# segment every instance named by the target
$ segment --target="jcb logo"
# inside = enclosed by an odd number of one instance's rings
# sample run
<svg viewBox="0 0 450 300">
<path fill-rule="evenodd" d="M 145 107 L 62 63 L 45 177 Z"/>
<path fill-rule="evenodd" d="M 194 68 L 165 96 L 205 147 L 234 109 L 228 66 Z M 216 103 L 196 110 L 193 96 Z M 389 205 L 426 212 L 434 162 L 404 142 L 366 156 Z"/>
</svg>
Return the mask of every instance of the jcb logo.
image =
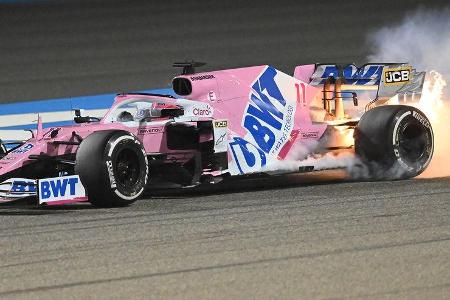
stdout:
<svg viewBox="0 0 450 300">
<path fill-rule="evenodd" d="M 227 121 L 215 121 L 214 123 L 214 127 L 217 128 L 223 128 L 227 127 Z"/>
<path fill-rule="evenodd" d="M 384 72 L 384 83 L 387 85 L 403 84 L 409 82 L 411 78 L 411 67 L 408 68 L 388 69 L 387 68 Z"/>
</svg>

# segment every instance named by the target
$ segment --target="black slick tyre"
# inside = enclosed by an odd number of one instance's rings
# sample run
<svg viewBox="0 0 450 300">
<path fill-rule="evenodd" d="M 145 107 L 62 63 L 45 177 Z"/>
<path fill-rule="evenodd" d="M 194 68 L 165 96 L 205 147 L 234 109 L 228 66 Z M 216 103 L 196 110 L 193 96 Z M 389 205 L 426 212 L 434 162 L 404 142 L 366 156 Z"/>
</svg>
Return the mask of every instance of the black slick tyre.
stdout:
<svg viewBox="0 0 450 300">
<path fill-rule="evenodd" d="M 409 106 L 394 105 L 377 107 L 365 113 L 361 119 L 355 131 L 355 151 L 368 168 L 370 178 L 382 180 L 407 179 L 420 175 L 428 166 L 432 159 L 434 148 L 434 139 L 432 127 L 427 117 L 419 109 Z"/>
<path fill-rule="evenodd" d="M 107 130 L 93 133 L 83 140 L 76 154 L 75 173 L 79 175 L 82 183 L 86 189 L 89 200 L 94 206 L 101 207 L 115 207 L 128 205 L 136 201 L 143 192 L 147 183 L 149 169 L 146 155 L 143 147 L 140 141 L 134 136 L 126 131 L 114 130 Z"/>
</svg>

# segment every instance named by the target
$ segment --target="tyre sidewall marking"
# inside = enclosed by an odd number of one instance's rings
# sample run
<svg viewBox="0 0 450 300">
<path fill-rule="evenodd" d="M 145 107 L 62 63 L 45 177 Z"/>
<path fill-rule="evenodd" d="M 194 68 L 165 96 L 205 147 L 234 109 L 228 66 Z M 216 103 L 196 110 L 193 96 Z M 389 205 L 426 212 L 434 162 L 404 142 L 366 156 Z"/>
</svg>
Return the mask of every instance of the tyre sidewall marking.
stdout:
<svg viewBox="0 0 450 300">
<path fill-rule="evenodd" d="M 108 175 L 110 182 L 110 187 L 113 189 L 115 189 L 117 186 L 114 174 L 113 165 L 112 160 L 106 160 L 106 168 L 107 166 Z"/>
<path fill-rule="evenodd" d="M 430 163 L 432 159 L 434 151 L 434 133 L 431 124 L 427 118 L 423 116 L 418 112 L 417 111 L 413 111 L 413 117 L 417 119 L 421 124 L 429 130 L 429 132 L 427 132 L 427 134 L 431 140 L 431 148 L 427 146 L 426 153 L 427 151 L 428 157 L 427 161 L 423 164 L 424 168 L 425 169 Z"/>
<path fill-rule="evenodd" d="M 397 160 L 401 167 L 405 169 L 407 172 L 416 171 L 417 168 L 424 169 L 428 166 L 432 158 L 432 154 L 434 149 L 434 139 L 431 125 L 428 120 L 428 119 L 423 116 L 418 112 L 414 110 L 409 110 L 401 115 L 397 120 L 393 132 L 393 138 L 392 143 L 394 154 Z M 400 132 L 403 132 L 403 130 L 399 130 L 408 124 L 402 124 L 403 120 L 410 116 L 417 120 L 423 126 L 431 132 L 431 136 L 430 137 L 432 141 L 431 144 L 431 149 L 427 148 L 428 157 L 427 161 L 423 164 L 417 162 L 415 167 L 408 165 L 403 159 L 400 154 L 399 145 L 399 140 Z M 428 137 L 429 132 L 427 132 Z"/>
<path fill-rule="evenodd" d="M 111 188 L 114 193 L 122 199 L 131 201 L 139 197 L 143 192 L 147 183 L 148 175 L 148 162 L 145 151 L 142 146 L 139 140 L 134 136 L 129 134 L 118 137 L 112 143 L 108 143 L 106 151 L 106 160 L 105 162 L 110 183 Z M 122 142 L 127 140 L 131 140 L 142 152 L 144 158 L 145 166 L 145 175 L 143 181 L 143 187 L 134 194 L 130 196 L 125 195 L 118 190 L 114 172 L 113 169 L 113 153 L 117 146 Z"/>
</svg>

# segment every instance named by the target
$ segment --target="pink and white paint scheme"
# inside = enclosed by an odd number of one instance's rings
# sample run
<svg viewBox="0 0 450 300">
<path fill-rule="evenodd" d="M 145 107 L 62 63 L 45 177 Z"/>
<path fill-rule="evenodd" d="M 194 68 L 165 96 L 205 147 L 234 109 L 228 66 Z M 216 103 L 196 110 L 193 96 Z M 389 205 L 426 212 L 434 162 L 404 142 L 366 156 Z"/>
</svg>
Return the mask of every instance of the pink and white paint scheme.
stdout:
<svg viewBox="0 0 450 300">
<path fill-rule="evenodd" d="M 214 167 L 203 168 L 198 175 L 207 175 L 215 177 L 227 175 L 237 175 L 262 172 L 270 165 L 287 158 L 295 145 L 320 140 L 329 125 L 323 119 L 313 119 L 314 114 L 312 107 L 325 115 L 322 99 L 323 90 L 309 83 L 316 69 L 314 65 L 298 66 L 293 77 L 266 65 L 176 76 L 173 81 L 173 90 L 180 98 L 162 95 L 140 94 L 118 94 L 110 110 L 97 122 L 90 121 L 82 124 L 43 129 L 40 121 L 33 137 L 17 148 L 7 153 L 0 161 L 0 181 L 5 181 L 0 187 L 0 201 L 19 198 L 38 193 L 40 180 L 61 176 L 77 176 L 70 171 L 75 163 L 75 156 L 80 143 L 93 132 L 105 130 L 125 130 L 138 138 L 144 146 L 147 156 L 161 159 L 163 164 L 184 164 L 204 150 L 193 147 L 189 149 L 175 149 L 167 144 L 171 137 L 168 127 L 178 124 L 199 128 L 208 123 L 212 125 L 209 130 L 199 130 L 197 143 L 212 142 L 214 155 L 224 154 L 227 160 Z M 84 199 L 78 192 L 77 197 L 58 197 L 54 203 L 62 203 Z M 66 166 L 58 173 L 48 174 L 48 166 L 53 164 Z M 126 110 L 132 117 L 125 120 L 121 117 Z M 41 203 L 51 203 L 41 199 Z"/>
</svg>

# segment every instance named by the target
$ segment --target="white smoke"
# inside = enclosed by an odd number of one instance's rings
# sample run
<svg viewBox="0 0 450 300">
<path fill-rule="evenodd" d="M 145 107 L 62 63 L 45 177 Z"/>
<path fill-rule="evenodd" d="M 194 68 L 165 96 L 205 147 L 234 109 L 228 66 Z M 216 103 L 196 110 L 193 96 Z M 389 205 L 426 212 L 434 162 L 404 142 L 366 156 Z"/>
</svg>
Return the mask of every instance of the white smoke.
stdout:
<svg viewBox="0 0 450 300">
<path fill-rule="evenodd" d="M 442 101 L 442 99 L 450 99 L 449 85 L 442 84 L 442 79 L 450 83 L 450 8 L 438 10 L 421 10 L 408 13 L 400 23 L 391 26 L 387 26 L 370 33 L 368 39 L 371 52 L 367 61 L 384 63 L 391 62 L 408 62 L 419 71 L 429 71 L 424 88 L 424 94 L 431 98 L 442 97 L 426 103 L 429 107 L 423 109 L 432 122 L 434 130 L 436 147 L 434 158 L 429 168 L 422 176 L 429 177 L 450 176 L 450 164 L 445 160 L 450 150 L 450 124 L 446 116 L 450 111 L 450 101 Z M 340 168 L 345 168 L 352 177 L 361 178 L 368 178 L 369 174 L 368 170 L 353 153 L 349 153 L 318 155 L 307 155 L 318 150 L 318 144 L 297 144 L 291 153 L 294 153 L 285 160 L 266 165 L 266 171 L 298 171 L 299 167 L 312 166 L 317 170 Z M 402 174 L 390 174 L 395 178 Z M 371 166 L 372 171 L 378 167 Z"/>
<path fill-rule="evenodd" d="M 450 82 L 450 7 L 440 10 L 420 10 L 407 14 L 401 23 L 393 26 L 385 27 L 371 34 L 369 40 L 372 52 L 368 60 L 378 62 L 408 62 L 419 71 L 428 71 L 420 107 L 429 118 L 432 123 L 435 137 L 435 154 L 430 166 L 421 177 L 433 177 L 450 176 L 450 165 L 446 159 L 450 151 L 450 123 L 447 118 L 450 111 L 450 86 L 444 82 Z"/>
<path fill-rule="evenodd" d="M 315 153 L 324 152 L 319 143 L 315 141 L 311 141 L 307 143 L 299 143 L 295 144 L 288 155 L 285 160 L 274 161 L 269 163 L 264 167 L 263 172 L 274 173 L 281 171 L 290 171 L 294 172 L 299 171 L 300 168 L 309 167 L 313 167 L 315 171 L 330 169 L 346 169 L 350 174 L 354 174 L 359 177 L 367 177 L 368 175 L 367 171 L 362 165 L 359 159 L 355 157 L 354 153 L 349 152 L 318 154 L 310 154 Z"/>
<path fill-rule="evenodd" d="M 409 62 L 418 70 L 436 70 L 448 79 L 450 75 L 450 8 L 446 8 L 438 11 L 434 10 L 420 10 L 407 14 L 400 23 L 392 26 L 385 27 L 370 34 L 369 39 L 369 46 L 371 50 L 369 57 L 369 61 L 376 62 Z"/>
</svg>

